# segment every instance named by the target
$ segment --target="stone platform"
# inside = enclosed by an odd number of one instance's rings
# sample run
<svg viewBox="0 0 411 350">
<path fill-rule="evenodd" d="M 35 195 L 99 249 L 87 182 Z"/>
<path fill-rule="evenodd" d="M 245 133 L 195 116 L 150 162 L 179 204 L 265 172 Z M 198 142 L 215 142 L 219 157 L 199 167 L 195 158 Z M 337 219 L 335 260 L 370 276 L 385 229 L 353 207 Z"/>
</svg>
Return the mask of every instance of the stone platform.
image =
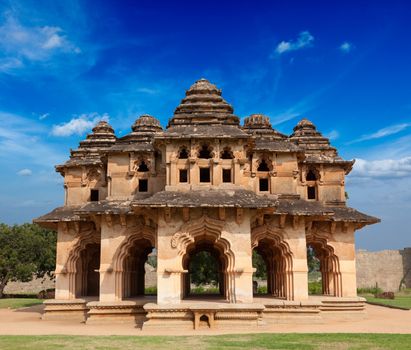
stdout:
<svg viewBox="0 0 411 350">
<path fill-rule="evenodd" d="M 191 298 L 176 304 L 157 304 L 155 295 L 114 302 L 100 302 L 96 300 L 85 299 L 65 300 L 46 300 L 43 319 L 73 318 L 88 324 L 113 323 L 131 323 L 144 330 L 158 330 L 175 328 L 188 330 L 209 328 L 214 329 L 241 329 L 258 329 L 278 324 L 305 324 L 324 323 L 329 319 L 344 320 L 361 319 L 365 317 L 365 301 L 362 297 L 342 298 L 322 296 L 311 296 L 308 300 L 300 301 L 290 301 L 274 298 L 259 296 L 255 297 L 253 303 L 231 303 L 219 298 Z"/>
</svg>

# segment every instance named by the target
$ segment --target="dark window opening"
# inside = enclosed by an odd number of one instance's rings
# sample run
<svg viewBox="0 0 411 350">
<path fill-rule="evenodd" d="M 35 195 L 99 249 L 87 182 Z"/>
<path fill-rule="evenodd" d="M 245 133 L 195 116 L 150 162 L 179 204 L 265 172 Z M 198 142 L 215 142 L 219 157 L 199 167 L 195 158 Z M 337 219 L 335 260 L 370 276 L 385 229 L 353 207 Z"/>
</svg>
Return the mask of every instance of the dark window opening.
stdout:
<svg viewBox="0 0 411 350">
<path fill-rule="evenodd" d="M 99 201 L 99 190 L 95 189 L 91 189 L 90 194 L 90 201 Z"/>
<path fill-rule="evenodd" d="M 148 192 L 148 180 L 146 179 L 139 179 L 139 184 L 138 188 L 139 192 Z"/>
<path fill-rule="evenodd" d="M 188 152 L 186 148 L 184 148 L 180 150 L 179 155 L 179 159 L 188 159 L 189 155 L 188 156 Z"/>
<path fill-rule="evenodd" d="M 187 169 L 180 169 L 179 172 L 179 182 L 182 183 L 187 183 L 188 181 L 188 173 Z"/>
<path fill-rule="evenodd" d="M 209 183 L 211 178 L 210 173 L 210 168 L 200 168 L 200 182 L 202 182 Z"/>
<path fill-rule="evenodd" d="M 199 158 L 208 159 L 212 158 L 210 149 L 209 148 L 207 145 L 203 145 L 200 151 L 199 152 Z"/>
<path fill-rule="evenodd" d="M 306 181 L 316 181 L 317 179 L 317 175 L 316 177 L 315 173 L 311 170 L 310 169 L 306 176 Z"/>
<path fill-rule="evenodd" d="M 264 192 L 268 191 L 269 189 L 269 182 L 267 178 L 260 178 L 259 181 L 259 191 Z"/>
<path fill-rule="evenodd" d="M 232 151 L 228 148 L 224 148 L 223 152 L 221 152 L 221 159 L 233 159 L 234 157 Z"/>
<path fill-rule="evenodd" d="M 314 186 L 310 186 L 308 187 L 307 188 L 307 198 L 310 199 L 316 199 L 316 188 Z"/>
<path fill-rule="evenodd" d="M 137 170 L 139 172 L 147 172 L 149 171 L 148 167 L 144 161 L 142 161 L 139 166 Z"/>
<path fill-rule="evenodd" d="M 231 177 L 231 169 L 223 169 L 222 172 L 222 179 L 223 183 L 228 183 L 232 182 Z"/>
<path fill-rule="evenodd" d="M 269 171 L 269 168 L 265 160 L 263 159 L 260 163 L 257 169 L 257 171 L 265 171 L 265 172 Z"/>
</svg>

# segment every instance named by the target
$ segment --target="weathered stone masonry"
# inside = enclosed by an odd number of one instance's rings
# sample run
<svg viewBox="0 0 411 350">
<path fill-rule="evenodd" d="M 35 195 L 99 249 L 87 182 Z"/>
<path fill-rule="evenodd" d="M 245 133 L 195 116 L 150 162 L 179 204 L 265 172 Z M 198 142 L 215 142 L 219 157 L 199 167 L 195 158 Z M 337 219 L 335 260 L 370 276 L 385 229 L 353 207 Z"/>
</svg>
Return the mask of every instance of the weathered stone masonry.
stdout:
<svg viewBox="0 0 411 350">
<path fill-rule="evenodd" d="M 398 291 L 401 284 L 401 287 L 411 288 L 411 248 L 406 248 L 401 250 L 386 250 L 374 252 L 370 252 L 365 250 L 357 250 L 356 255 L 357 282 L 358 288 L 366 288 L 378 286 L 384 291 Z"/>
<path fill-rule="evenodd" d="M 71 315 L 85 317 L 88 323 L 106 319 L 133 320 L 146 328 L 168 326 L 189 327 L 197 326 L 206 319 L 209 325 L 221 327 L 229 325 L 249 327 L 289 320 L 317 321 L 324 315 L 337 311 L 356 312 L 363 310 L 363 301 L 356 296 L 355 252 L 354 232 L 366 225 L 375 223 L 380 220 L 347 207 L 345 201 L 345 176 L 351 171 L 354 161 L 343 160 L 311 122 L 304 118 L 295 126 L 292 136 L 286 136 L 273 129 L 267 116 L 256 114 L 247 117 L 242 125 L 215 85 L 202 78 L 191 86 L 164 130 L 156 118 L 146 115 L 139 117 L 132 126 L 132 133 L 118 139 L 108 122 L 100 122 L 71 155 L 69 161 L 55 168 L 64 178 L 65 204 L 34 221 L 58 231 L 56 270 L 56 300 L 47 302 L 45 318 Z M 208 251 L 219 262 L 219 300 L 205 306 L 190 295 L 190 260 L 200 251 Z M 313 247 L 321 263 L 323 298 L 314 300 L 309 299 L 307 277 L 307 245 Z M 268 293 L 264 300 L 253 295 L 252 274 L 252 252 L 254 248 L 263 257 L 268 270 Z M 144 264 L 155 247 L 158 256 L 157 277 L 158 293 L 156 297 L 144 296 Z"/>
</svg>

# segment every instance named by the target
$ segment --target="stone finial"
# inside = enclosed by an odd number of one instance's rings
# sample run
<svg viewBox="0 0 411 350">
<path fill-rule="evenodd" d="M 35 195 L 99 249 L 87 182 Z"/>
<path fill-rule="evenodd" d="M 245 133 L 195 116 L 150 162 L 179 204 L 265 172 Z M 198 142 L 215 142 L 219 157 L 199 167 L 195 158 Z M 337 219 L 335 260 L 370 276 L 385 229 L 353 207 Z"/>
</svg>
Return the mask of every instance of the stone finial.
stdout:
<svg viewBox="0 0 411 350">
<path fill-rule="evenodd" d="M 316 130 L 316 126 L 309 120 L 305 118 L 298 122 L 298 124 L 293 128 L 294 132 L 294 135 L 322 135 Z"/>
<path fill-rule="evenodd" d="M 203 78 L 194 83 L 186 92 L 186 97 L 182 100 L 180 104 L 176 109 L 174 115 L 169 124 L 171 126 L 176 125 L 199 124 L 226 124 L 239 125 L 239 118 L 233 114 L 233 107 L 225 101 L 221 95 L 221 90 L 207 80 Z"/>
<path fill-rule="evenodd" d="M 153 132 L 162 131 L 162 128 L 159 120 L 152 116 L 147 114 L 144 114 L 139 117 L 134 123 L 131 128 L 134 132 Z"/>
<path fill-rule="evenodd" d="M 304 117 L 293 129 L 294 131 L 289 140 L 297 144 L 302 148 L 306 150 L 307 153 L 315 154 L 319 154 L 326 155 L 332 157 L 336 157 L 338 156 L 335 148 L 330 145 L 329 139 L 325 137 L 318 131 L 316 127 L 312 122 L 305 118 Z"/>
<path fill-rule="evenodd" d="M 286 135 L 282 134 L 276 130 L 273 129 L 268 116 L 261 114 L 253 114 L 244 119 L 244 125 L 243 129 L 249 133 L 260 136 L 264 138 L 275 139 L 286 139 L 287 137 Z"/>
<path fill-rule="evenodd" d="M 98 148 L 103 148 L 108 147 L 115 143 L 116 139 L 114 132 L 114 130 L 110 124 L 107 121 L 103 120 L 98 122 L 98 124 L 92 129 L 92 133 L 87 135 L 86 140 L 81 141 L 79 149 Z"/>
<path fill-rule="evenodd" d="M 263 128 L 270 129 L 272 128 L 269 117 L 265 115 L 261 114 L 253 114 L 248 117 L 244 119 L 244 127 L 251 128 Z"/>
<path fill-rule="evenodd" d="M 114 130 L 110 124 L 106 121 L 105 120 L 101 120 L 92 130 L 94 134 L 113 134 L 114 136 Z"/>
</svg>

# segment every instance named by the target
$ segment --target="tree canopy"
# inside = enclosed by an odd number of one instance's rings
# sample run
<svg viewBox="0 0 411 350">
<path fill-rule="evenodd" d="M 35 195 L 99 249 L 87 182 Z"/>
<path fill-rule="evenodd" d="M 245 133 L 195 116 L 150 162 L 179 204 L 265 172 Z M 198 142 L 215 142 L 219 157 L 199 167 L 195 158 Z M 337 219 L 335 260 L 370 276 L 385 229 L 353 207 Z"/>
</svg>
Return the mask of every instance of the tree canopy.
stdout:
<svg viewBox="0 0 411 350">
<path fill-rule="evenodd" d="M 218 284 L 218 262 L 216 258 L 212 256 L 209 252 L 205 251 L 200 251 L 191 258 L 189 269 L 191 277 L 191 281 L 197 285 L 204 284 Z"/>
<path fill-rule="evenodd" d="M 44 229 L 34 224 L 26 224 L 10 226 L 0 223 L 0 299 L 3 295 L 3 290 L 9 281 L 18 281 L 27 282 L 31 280 L 34 276 L 39 277 L 50 276 L 55 267 L 56 245 L 56 233 L 50 230 Z"/>
</svg>

